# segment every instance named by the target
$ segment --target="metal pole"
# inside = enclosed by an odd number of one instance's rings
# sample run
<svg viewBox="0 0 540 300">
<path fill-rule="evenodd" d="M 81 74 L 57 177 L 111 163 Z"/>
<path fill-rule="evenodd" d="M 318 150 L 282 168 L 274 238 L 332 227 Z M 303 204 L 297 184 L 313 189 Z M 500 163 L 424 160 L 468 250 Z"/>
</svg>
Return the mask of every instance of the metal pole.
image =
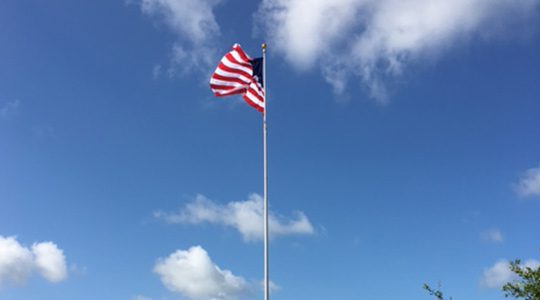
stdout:
<svg viewBox="0 0 540 300">
<path fill-rule="evenodd" d="M 264 214 L 264 300 L 269 300 L 269 258 L 268 247 L 269 242 L 268 213 L 268 189 L 267 166 L 267 125 L 266 121 L 267 107 L 267 99 L 268 99 L 266 91 L 267 91 L 266 78 L 266 50 L 267 46 L 264 42 L 261 47 L 263 56 L 263 81 L 264 99 L 263 124 L 263 170 L 263 186 L 264 208 L 263 206 Z"/>
</svg>

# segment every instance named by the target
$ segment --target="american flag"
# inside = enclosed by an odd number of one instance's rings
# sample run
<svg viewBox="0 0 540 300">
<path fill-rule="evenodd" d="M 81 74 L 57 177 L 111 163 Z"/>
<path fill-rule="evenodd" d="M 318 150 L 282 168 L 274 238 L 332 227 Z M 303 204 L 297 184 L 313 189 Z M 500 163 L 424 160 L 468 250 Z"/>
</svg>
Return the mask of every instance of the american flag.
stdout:
<svg viewBox="0 0 540 300">
<path fill-rule="evenodd" d="M 215 96 L 219 97 L 232 95 L 241 94 L 244 100 L 251 106 L 260 112 L 264 112 L 265 106 L 265 96 L 263 88 L 262 67 L 262 58 L 252 59 L 243 51 L 239 44 L 235 44 L 232 48 L 221 60 L 211 77 L 210 82 L 211 89 Z"/>
</svg>

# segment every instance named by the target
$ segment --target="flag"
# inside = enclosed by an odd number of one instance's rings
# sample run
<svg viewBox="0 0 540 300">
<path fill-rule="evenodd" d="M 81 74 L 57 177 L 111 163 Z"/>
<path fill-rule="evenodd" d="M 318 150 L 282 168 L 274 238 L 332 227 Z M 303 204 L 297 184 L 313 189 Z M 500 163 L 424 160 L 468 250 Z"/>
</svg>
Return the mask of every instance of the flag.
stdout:
<svg viewBox="0 0 540 300">
<path fill-rule="evenodd" d="M 220 97 L 241 94 L 244 100 L 251 106 L 260 112 L 264 112 L 265 106 L 265 94 L 263 88 L 263 58 L 252 59 L 243 51 L 239 44 L 235 44 L 232 48 L 221 60 L 211 77 L 210 82 L 210 87 L 215 96 Z"/>
</svg>

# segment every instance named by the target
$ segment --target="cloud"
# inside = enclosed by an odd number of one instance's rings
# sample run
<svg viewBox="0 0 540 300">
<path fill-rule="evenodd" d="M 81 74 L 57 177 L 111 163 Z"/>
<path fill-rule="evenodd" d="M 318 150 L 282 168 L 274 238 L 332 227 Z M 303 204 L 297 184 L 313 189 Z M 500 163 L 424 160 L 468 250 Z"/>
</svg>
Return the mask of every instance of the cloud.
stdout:
<svg viewBox="0 0 540 300">
<path fill-rule="evenodd" d="M 171 64 L 168 71 L 170 75 L 174 75 L 178 71 L 185 73 L 189 71 L 204 69 L 215 63 L 215 54 L 213 44 L 216 38 L 220 36 L 220 28 L 215 18 L 213 11 L 216 6 L 223 0 L 140 0 L 141 11 L 145 14 L 157 18 L 165 23 L 169 29 L 176 33 L 177 39 L 173 46 L 172 51 Z"/>
<path fill-rule="evenodd" d="M 521 177 L 519 182 L 516 187 L 517 194 L 523 197 L 531 197 L 540 196 L 540 167 L 528 169 L 522 177 Z"/>
<path fill-rule="evenodd" d="M 514 276 L 513 272 L 509 269 L 509 265 L 508 261 L 504 260 L 499 260 L 491 267 L 485 270 L 484 271 L 481 283 L 482 286 L 490 288 L 500 288 L 506 283 L 512 280 Z"/>
<path fill-rule="evenodd" d="M 32 132 L 33 136 L 39 139 L 53 139 L 57 137 L 55 129 L 52 126 L 48 125 L 37 125 L 32 127 Z"/>
<path fill-rule="evenodd" d="M 221 205 L 216 203 L 202 195 L 198 194 L 193 201 L 189 203 L 178 213 L 167 213 L 159 211 L 153 214 L 156 218 L 162 219 L 169 223 L 194 224 L 199 224 L 205 222 L 222 225 L 234 228 L 240 232 L 246 241 L 259 240 L 263 238 L 263 200 L 261 196 L 257 194 L 251 194 L 246 201 L 230 202 L 226 205 Z M 310 235 L 316 233 L 308 218 L 301 212 L 296 212 L 295 217 L 291 219 L 284 218 L 270 211 L 269 214 L 269 233 L 272 238 L 279 236 L 300 234 L 305 235 Z"/>
<path fill-rule="evenodd" d="M 16 113 L 19 109 L 21 105 L 21 103 L 19 100 L 16 100 L 5 103 L 3 106 L 0 107 L 0 118 L 4 119 L 8 118 L 12 115 Z"/>
<path fill-rule="evenodd" d="M 272 293 L 279 292 L 281 289 L 281 287 L 272 281 L 270 279 L 269 284 L 269 292 Z M 261 289 L 264 290 L 264 280 L 263 280 L 259 282 L 259 284 Z"/>
<path fill-rule="evenodd" d="M 56 244 L 51 242 L 33 243 L 31 249 L 20 244 L 15 237 L 6 237 L 0 236 L 0 285 L 3 283 L 11 283 L 19 285 L 24 283 L 33 273 L 37 273 L 44 277 L 48 281 L 55 283 L 59 282 L 67 278 L 67 269 L 64 255 L 62 250 L 58 248 Z"/>
<path fill-rule="evenodd" d="M 195 300 L 221 300 L 236 299 L 240 296 L 247 293 L 249 289 L 245 280 L 241 277 L 233 275 L 231 271 L 227 270 L 223 270 L 214 264 L 206 251 L 201 246 L 194 246 L 187 250 L 178 250 L 165 258 L 160 258 L 154 267 L 154 271 L 160 278 L 165 287 L 171 291 L 176 292 L 187 298 Z"/>
<path fill-rule="evenodd" d="M 70 264 L 69 267 L 69 271 L 67 271 L 71 274 L 80 275 L 86 275 L 87 273 L 87 267 L 85 266 L 80 266 L 76 264 Z"/>
<path fill-rule="evenodd" d="M 263 0 L 256 15 L 258 27 L 262 29 L 275 50 L 284 55 L 286 60 L 298 69 L 303 70 L 319 67 L 327 82 L 332 85 L 337 93 L 343 92 L 350 76 L 360 77 L 371 96 L 382 103 L 386 102 L 388 97 L 385 83 L 386 79 L 401 75 L 411 63 L 421 60 L 425 57 L 437 57 L 443 54 L 457 44 L 478 38 L 496 35 L 510 25 L 525 20 L 536 11 L 539 0 L 335 0 L 314 0 L 307 3 L 303 0 Z"/>
<path fill-rule="evenodd" d="M 495 243 L 502 243 L 504 240 L 502 233 L 497 229 L 491 229 L 483 232 L 482 235 L 483 239 Z"/>
<path fill-rule="evenodd" d="M 4 282 L 11 282 L 17 284 L 23 284 L 33 271 L 34 267 L 34 258 L 32 252 L 27 248 L 20 245 L 14 237 L 6 237 L 0 236 L 0 285 Z"/>
<path fill-rule="evenodd" d="M 158 64 L 157 64 L 153 66 L 152 71 L 152 76 L 154 80 L 158 79 L 160 76 L 162 72 L 162 66 Z"/>
<path fill-rule="evenodd" d="M 509 262 L 506 260 L 498 260 L 491 268 L 485 269 L 481 280 L 480 285 L 487 288 L 495 288 L 499 289 L 506 283 L 517 279 L 517 275 L 514 274 L 509 268 Z M 536 260 L 532 259 L 525 262 L 523 266 L 535 269 L 540 267 L 540 262 Z"/>
<path fill-rule="evenodd" d="M 135 296 L 131 299 L 134 300 L 151 300 L 153 299 L 140 295 L 136 295 L 138 296 Z"/>
<path fill-rule="evenodd" d="M 57 247 L 57 245 L 51 242 L 44 242 L 40 243 L 34 243 L 32 247 L 32 251 L 35 256 L 35 265 L 39 273 L 50 282 L 59 282 L 63 280 L 67 277 L 67 270 L 66 266 L 65 257 L 62 250 Z"/>
</svg>

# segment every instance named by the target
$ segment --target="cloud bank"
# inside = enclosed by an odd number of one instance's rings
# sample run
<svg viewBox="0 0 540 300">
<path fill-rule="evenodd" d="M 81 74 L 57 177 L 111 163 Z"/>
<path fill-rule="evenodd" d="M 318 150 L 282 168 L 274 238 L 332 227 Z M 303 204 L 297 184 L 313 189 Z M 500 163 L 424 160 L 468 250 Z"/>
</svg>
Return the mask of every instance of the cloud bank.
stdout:
<svg viewBox="0 0 540 300">
<path fill-rule="evenodd" d="M 243 278 L 233 275 L 231 271 L 227 270 L 223 270 L 213 262 L 206 251 L 201 246 L 196 246 L 186 250 L 178 250 L 167 257 L 159 259 L 154 268 L 154 272 L 160 277 L 161 281 L 165 286 L 169 290 L 180 294 L 184 297 L 194 300 L 229 300 L 236 299 L 249 291 L 248 285 Z"/>
<path fill-rule="evenodd" d="M 141 11 L 145 14 L 164 22 L 170 30 L 176 34 L 178 40 L 173 44 L 172 53 L 171 64 L 168 71 L 170 75 L 174 75 L 177 71 L 186 72 L 196 69 L 203 69 L 215 64 L 215 50 L 213 46 L 216 37 L 220 36 L 220 28 L 215 18 L 213 11 L 216 6 L 222 2 L 222 0 L 200 0 L 196 1 L 188 0 L 141 0 L 140 5 Z"/>
<path fill-rule="evenodd" d="M 404 72 L 410 64 L 426 56 L 435 57 L 442 55 L 455 45 L 473 39 L 489 37 L 498 34 L 510 25 L 525 21 L 535 12 L 540 0 L 340 0 L 315 0 L 307 2 L 303 0 L 263 0 L 256 16 L 260 26 L 274 48 L 283 55 L 288 62 L 300 70 L 307 70 L 316 67 L 320 69 L 327 82 L 333 86 L 336 93 L 344 92 L 349 76 L 360 77 L 371 96 L 381 103 L 386 103 L 388 96 L 384 83 L 385 79 L 398 76 Z"/>
<path fill-rule="evenodd" d="M 6 237 L 0 236 L 0 285 L 7 283 L 20 285 L 25 283 L 32 274 L 37 273 L 50 282 L 55 283 L 59 282 L 67 278 L 67 270 L 65 258 L 63 250 L 59 249 L 57 245 L 51 242 L 34 243 L 31 248 L 25 247 L 18 242 L 15 237 Z"/>
<path fill-rule="evenodd" d="M 336 95 L 345 92 L 349 80 L 359 78 L 371 97 L 382 103 L 388 102 L 387 84 L 407 71 L 412 64 L 439 57 L 461 45 L 474 40 L 484 40 L 525 28 L 518 26 L 526 24 L 538 13 L 539 0 L 321 0 L 263 0 L 254 16 L 256 29 L 268 40 L 272 50 L 284 56 L 285 60 L 298 70 L 319 69 L 323 77 L 333 88 Z M 213 12 L 224 0 L 133 0 L 139 2 L 142 13 L 158 20 L 175 33 L 177 38 L 173 46 L 169 74 L 174 75 L 177 71 L 186 72 L 197 70 L 210 71 L 217 60 L 215 42 L 221 35 L 221 29 Z M 162 71 L 159 65 L 154 68 L 154 76 Z"/>
<path fill-rule="evenodd" d="M 484 271 L 482 278 L 480 282 L 480 285 L 487 288 L 495 288 L 499 289 L 506 283 L 511 281 L 517 279 L 517 275 L 512 272 L 509 267 L 509 262 L 506 260 L 499 260 L 492 266 Z M 532 268 L 534 269 L 540 267 L 540 262 L 536 260 L 532 259 L 524 262 L 523 266 Z"/>
<path fill-rule="evenodd" d="M 540 197 L 540 167 L 528 169 L 522 177 L 521 177 L 519 182 L 516 187 L 516 190 L 519 195 L 523 197 Z"/>
<path fill-rule="evenodd" d="M 169 223 L 192 224 L 209 223 L 231 227 L 237 230 L 243 237 L 247 241 L 259 240 L 263 238 L 263 200 L 261 196 L 257 194 L 251 194 L 246 201 L 230 202 L 225 205 L 221 205 L 199 194 L 196 198 L 177 213 L 155 212 L 154 216 Z M 287 235 L 310 235 L 316 233 L 308 218 L 301 212 L 296 212 L 295 217 L 290 219 L 278 215 L 270 211 L 269 214 L 269 233 L 271 238 Z"/>
</svg>

